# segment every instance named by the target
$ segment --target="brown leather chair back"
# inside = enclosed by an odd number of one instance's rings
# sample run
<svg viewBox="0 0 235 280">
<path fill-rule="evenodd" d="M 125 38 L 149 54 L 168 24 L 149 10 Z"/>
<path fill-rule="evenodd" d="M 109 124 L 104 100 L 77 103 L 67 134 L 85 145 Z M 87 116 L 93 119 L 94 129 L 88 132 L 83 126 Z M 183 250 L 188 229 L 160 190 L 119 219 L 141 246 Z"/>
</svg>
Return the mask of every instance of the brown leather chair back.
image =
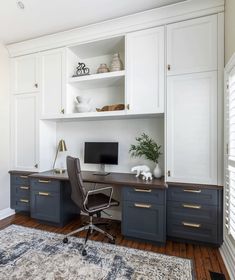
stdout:
<svg viewBox="0 0 235 280">
<path fill-rule="evenodd" d="M 68 176 L 70 181 L 72 192 L 71 197 L 74 202 L 82 211 L 87 212 L 84 208 L 83 205 L 85 199 L 86 193 L 81 175 L 80 160 L 77 158 L 72 157 L 68 155 L 66 160 L 67 162 L 67 168 Z"/>
</svg>

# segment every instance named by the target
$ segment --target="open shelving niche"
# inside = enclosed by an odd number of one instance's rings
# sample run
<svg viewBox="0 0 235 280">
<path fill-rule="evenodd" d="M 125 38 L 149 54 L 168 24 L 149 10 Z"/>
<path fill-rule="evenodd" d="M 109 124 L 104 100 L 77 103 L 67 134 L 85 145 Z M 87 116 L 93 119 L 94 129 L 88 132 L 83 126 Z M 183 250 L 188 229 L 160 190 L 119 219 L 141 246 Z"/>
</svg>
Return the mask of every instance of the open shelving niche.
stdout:
<svg viewBox="0 0 235 280">
<path fill-rule="evenodd" d="M 97 117 L 105 115 L 116 116 L 124 114 L 125 110 L 101 112 L 97 112 L 95 108 L 102 108 L 103 106 L 115 104 L 125 104 L 125 70 L 111 72 L 97 74 L 97 69 L 101 63 L 106 63 L 110 69 L 113 54 L 119 53 L 125 69 L 125 36 L 120 36 L 102 40 L 71 46 L 67 50 L 67 68 L 66 101 L 66 113 L 67 117 L 84 117 L 88 116 L 93 117 Z M 91 111 L 83 113 L 78 112 L 76 106 L 78 104 L 76 98 L 78 96 L 86 97 L 90 99 Z M 72 77 L 75 73 L 78 62 L 83 62 L 90 70 L 90 75 L 76 77 Z"/>
</svg>

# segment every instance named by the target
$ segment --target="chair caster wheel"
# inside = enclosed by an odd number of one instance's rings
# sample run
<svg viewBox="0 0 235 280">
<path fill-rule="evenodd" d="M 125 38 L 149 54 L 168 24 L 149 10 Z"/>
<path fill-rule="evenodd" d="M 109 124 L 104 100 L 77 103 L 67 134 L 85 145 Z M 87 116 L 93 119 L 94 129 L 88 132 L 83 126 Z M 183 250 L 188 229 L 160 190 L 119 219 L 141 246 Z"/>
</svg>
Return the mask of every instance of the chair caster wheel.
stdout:
<svg viewBox="0 0 235 280">
<path fill-rule="evenodd" d="M 66 236 L 63 240 L 63 243 L 66 243 L 64 244 L 68 243 L 68 238 Z"/>
<path fill-rule="evenodd" d="M 111 240 L 108 242 L 111 244 L 115 244 L 115 239 Z"/>
<path fill-rule="evenodd" d="M 87 254 L 87 252 L 84 248 L 82 251 L 82 256 L 86 256 Z"/>
</svg>

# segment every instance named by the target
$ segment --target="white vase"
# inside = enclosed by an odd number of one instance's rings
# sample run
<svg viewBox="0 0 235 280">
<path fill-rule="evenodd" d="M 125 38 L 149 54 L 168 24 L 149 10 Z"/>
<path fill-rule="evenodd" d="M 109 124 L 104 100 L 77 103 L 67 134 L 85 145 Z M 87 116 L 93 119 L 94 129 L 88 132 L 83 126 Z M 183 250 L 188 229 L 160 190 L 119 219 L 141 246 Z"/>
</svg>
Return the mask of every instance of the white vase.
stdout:
<svg viewBox="0 0 235 280">
<path fill-rule="evenodd" d="M 120 58 L 119 53 L 115 53 L 117 54 L 114 54 L 112 60 L 110 70 L 111 72 L 116 71 L 117 71 L 123 70 L 123 64 Z"/>
<path fill-rule="evenodd" d="M 161 178 L 162 174 L 162 172 L 161 168 L 160 168 L 158 163 L 157 162 L 156 166 L 153 171 L 153 174 L 155 178 Z"/>
</svg>

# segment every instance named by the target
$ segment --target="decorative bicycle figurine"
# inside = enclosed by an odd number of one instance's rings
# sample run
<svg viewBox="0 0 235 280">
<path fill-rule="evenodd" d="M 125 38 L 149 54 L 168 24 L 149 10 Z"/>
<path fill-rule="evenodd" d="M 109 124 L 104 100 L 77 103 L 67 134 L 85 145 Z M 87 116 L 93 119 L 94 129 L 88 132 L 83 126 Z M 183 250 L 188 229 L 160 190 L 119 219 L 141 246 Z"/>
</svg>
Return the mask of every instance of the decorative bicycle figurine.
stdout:
<svg viewBox="0 0 235 280">
<path fill-rule="evenodd" d="M 85 63 L 79 62 L 77 67 L 76 68 L 76 75 L 74 75 L 75 77 L 78 76 L 89 75 L 89 71 L 90 71 L 88 67 L 86 67 Z"/>
</svg>

